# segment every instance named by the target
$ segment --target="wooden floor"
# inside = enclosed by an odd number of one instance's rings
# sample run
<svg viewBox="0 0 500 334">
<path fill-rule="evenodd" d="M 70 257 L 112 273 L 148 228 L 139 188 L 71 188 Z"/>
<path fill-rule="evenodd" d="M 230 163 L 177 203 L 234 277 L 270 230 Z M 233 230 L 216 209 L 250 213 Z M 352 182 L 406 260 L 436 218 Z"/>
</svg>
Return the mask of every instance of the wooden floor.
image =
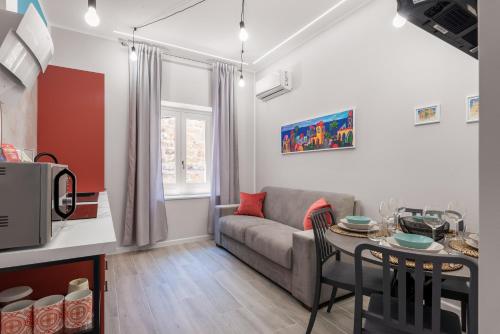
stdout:
<svg viewBox="0 0 500 334">
<path fill-rule="evenodd" d="M 110 256 L 108 260 L 106 307 L 105 311 L 106 333 L 116 334 L 165 333 L 282 333 L 292 334 L 305 332 L 310 313 L 288 293 L 243 263 L 226 251 L 218 247 L 211 241 L 171 246 L 153 250 Z M 343 334 L 352 333 L 353 315 L 353 299 L 348 299 L 336 304 L 329 315 L 324 308 L 319 312 L 313 333 Z"/>
</svg>

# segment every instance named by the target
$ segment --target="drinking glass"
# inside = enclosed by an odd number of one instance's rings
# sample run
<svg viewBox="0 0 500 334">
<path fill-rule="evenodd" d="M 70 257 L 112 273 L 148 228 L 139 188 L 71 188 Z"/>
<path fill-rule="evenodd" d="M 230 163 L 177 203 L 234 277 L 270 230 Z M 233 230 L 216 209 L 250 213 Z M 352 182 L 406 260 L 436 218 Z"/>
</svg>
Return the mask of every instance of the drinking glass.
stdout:
<svg viewBox="0 0 500 334">
<path fill-rule="evenodd" d="M 465 233 L 466 227 L 464 221 L 467 211 L 465 206 L 460 203 L 456 201 L 453 201 L 448 204 L 446 211 L 444 213 L 446 220 L 452 224 L 454 231 L 454 235 L 455 233 L 458 240 L 463 240 L 465 237 Z M 460 224 L 461 220 L 463 225 L 460 229 Z"/>
<path fill-rule="evenodd" d="M 382 218 L 382 223 L 387 222 L 393 213 L 389 205 L 389 202 L 382 201 L 379 205 L 379 213 Z"/>
<path fill-rule="evenodd" d="M 384 230 L 383 224 L 381 223 L 376 223 L 369 229 L 367 235 L 369 239 L 375 242 L 376 242 L 380 245 L 382 245 L 384 240 L 385 240 L 386 234 L 383 230 Z"/>
<path fill-rule="evenodd" d="M 436 238 L 436 230 L 442 226 L 444 225 L 445 221 L 441 219 L 441 217 L 435 215 L 435 211 L 430 208 L 430 206 L 425 206 L 423 213 L 422 220 L 423 218 L 424 223 L 432 229 L 432 237 L 435 242 Z"/>
<path fill-rule="evenodd" d="M 395 233 L 398 226 L 399 220 L 398 222 L 401 206 L 401 201 L 396 198 L 390 198 L 388 202 L 388 206 L 392 216 L 392 222 L 391 222 L 390 218 L 388 222 L 389 226 L 389 230 L 393 233 Z"/>
</svg>

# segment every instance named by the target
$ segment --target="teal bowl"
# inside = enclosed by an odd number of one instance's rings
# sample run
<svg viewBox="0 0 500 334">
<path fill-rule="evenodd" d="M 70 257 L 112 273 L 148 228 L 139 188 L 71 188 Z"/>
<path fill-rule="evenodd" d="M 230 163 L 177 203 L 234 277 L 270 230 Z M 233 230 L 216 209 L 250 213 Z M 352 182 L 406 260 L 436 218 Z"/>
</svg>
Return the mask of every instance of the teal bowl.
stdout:
<svg viewBox="0 0 500 334">
<path fill-rule="evenodd" d="M 431 238 L 421 235 L 405 233 L 398 233 L 394 235 L 394 238 L 398 244 L 404 247 L 418 249 L 426 249 L 430 247 L 433 242 L 432 238 Z"/>
<path fill-rule="evenodd" d="M 345 217 L 348 223 L 353 224 L 369 224 L 371 220 L 369 217 L 361 216 L 347 216 Z"/>
</svg>

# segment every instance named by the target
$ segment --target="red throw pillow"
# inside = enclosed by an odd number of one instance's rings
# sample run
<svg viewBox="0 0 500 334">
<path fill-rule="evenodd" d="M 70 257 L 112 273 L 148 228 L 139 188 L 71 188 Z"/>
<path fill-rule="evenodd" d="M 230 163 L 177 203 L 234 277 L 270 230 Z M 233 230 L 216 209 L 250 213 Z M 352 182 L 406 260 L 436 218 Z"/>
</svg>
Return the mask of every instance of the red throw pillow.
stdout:
<svg viewBox="0 0 500 334">
<path fill-rule="evenodd" d="M 254 194 L 245 193 L 240 191 L 240 204 L 238 208 L 235 212 L 236 215 L 244 215 L 260 217 L 264 218 L 263 210 L 263 203 L 267 193 L 263 192 Z"/>
<path fill-rule="evenodd" d="M 324 198 L 320 198 L 320 199 L 313 203 L 308 209 L 304 218 L 303 224 L 304 230 L 309 230 L 313 228 L 312 225 L 311 214 L 316 210 L 329 207 L 329 208 L 333 208 L 332 207 Z M 332 219 L 330 215 L 327 216 L 327 221 L 330 226 L 332 223 Z"/>
</svg>

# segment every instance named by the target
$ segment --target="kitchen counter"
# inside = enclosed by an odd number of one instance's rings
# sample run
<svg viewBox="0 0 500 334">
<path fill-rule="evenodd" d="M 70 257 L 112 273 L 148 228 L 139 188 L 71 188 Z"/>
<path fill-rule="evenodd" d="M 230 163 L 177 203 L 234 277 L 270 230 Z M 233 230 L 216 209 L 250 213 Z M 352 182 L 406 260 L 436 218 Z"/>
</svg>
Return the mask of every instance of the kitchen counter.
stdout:
<svg viewBox="0 0 500 334">
<path fill-rule="evenodd" d="M 102 191 L 99 197 L 99 201 L 97 218 L 91 219 L 73 220 L 55 223 L 54 229 L 58 230 L 52 240 L 42 247 L 0 251 L 0 269 L 5 268 L 24 266 L 35 264 L 92 256 L 111 253 L 115 250 L 117 243 L 107 193 Z"/>
</svg>

